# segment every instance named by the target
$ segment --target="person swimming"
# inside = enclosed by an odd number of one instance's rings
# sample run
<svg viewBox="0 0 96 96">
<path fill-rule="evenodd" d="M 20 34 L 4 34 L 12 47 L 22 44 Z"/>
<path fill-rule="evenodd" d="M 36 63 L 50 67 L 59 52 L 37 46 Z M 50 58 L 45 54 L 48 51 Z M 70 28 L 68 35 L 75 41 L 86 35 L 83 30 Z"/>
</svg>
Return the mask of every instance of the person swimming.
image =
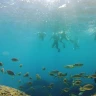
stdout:
<svg viewBox="0 0 96 96">
<path fill-rule="evenodd" d="M 94 34 L 94 40 L 96 40 L 96 31 Z"/>
<path fill-rule="evenodd" d="M 53 49 L 55 47 L 58 51 L 59 52 L 60 52 L 60 48 L 58 47 L 59 45 L 58 44 L 60 39 L 58 33 L 53 33 L 52 37 L 50 38 L 54 40 L 52 46 Z"/>
<path fill-rule="evenodd" d="M 46 35 L 46 33 L 44 32 L 38 32 L 37 34 L 39 38 L 39 39 L 43 41 Z"/>
<path fill-rule="evenodd" d="M 96 26 L 94 29 L 94 34 L 93 32 L 95 42 L 96 40 Z"/>
<path fill-rule="evenodd" d="M 60 31 L 62 32 L 59 32 L 60 37 L 60 41 L 63 45 L 63 48 L 65 48 L 65 43 L 63 41 L 64 39 L 68 41 L 69 40 L 65 32 L 64 31 Z"/>
</svg>

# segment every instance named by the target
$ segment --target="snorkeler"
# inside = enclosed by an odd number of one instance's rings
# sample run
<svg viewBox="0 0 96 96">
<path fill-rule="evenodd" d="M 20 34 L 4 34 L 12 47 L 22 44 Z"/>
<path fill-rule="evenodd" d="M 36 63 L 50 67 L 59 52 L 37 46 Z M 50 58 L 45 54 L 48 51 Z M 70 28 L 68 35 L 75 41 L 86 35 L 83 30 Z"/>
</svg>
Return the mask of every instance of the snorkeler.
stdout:
<svg viewBox="0 0 96 96">
<path fill-rule="evenodd" d="M 94 31 L 91 35 L 93 36 L 95 41 L 96 41 L 96 28 L 95 26 Z"/>
<path fill-rule="evenodd" d="M 43 41 L 46 35 L 46 33 L 44 32 L 38 32 L 37 34 L 39 38 L 39 39 Z"/>
<path fill-rule="evenodd" d="M 67 37 L 65 32 L 64 31 L 60 31 L 62 32 L 59 32 L 60 38 L 60 42 L 63 44 L 63 48 L 65 48 L 65 43 L 63 42 L 63 38 L 64 39 L 68 41 L 69 40 L 68 37 Z"/>
<path fill-rule="evenodd" d="M 53 45 L 52 43 L 52 48 L 57 47 L 55 48 L 59 51 L 57 52 L 60 52 L 60 48 L 58 48 L 58 43 L 60 39 L 58 33 L 53 33 L 52 37 L 50 38 L 54 40 Z"/>
<path fill-rule="evenodd" d="M 96 32 L 94 32 L 94 40 L 96 40 Z"/>
</svg>

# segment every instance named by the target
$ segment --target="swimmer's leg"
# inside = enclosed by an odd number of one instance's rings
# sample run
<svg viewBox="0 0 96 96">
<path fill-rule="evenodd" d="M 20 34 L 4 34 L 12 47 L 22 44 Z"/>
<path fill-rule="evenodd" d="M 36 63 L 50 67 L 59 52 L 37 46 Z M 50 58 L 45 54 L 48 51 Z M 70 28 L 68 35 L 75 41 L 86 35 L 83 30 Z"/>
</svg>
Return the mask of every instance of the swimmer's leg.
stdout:
<svg viewBox="0 0 96 96">
<path fill-rule="evenodd" d="M 58 51 L 59 52 L 60 52 L 60 48 L 58 48 L 58 42 L 56 42 L 56 47 Z"/>
<path fill-rule="evenodd" d="M 53 42 L 52 47 L 53 49 L 55 46 L 55 42 Z"/>
<path fill-rule="evenodd" d="M 65 47 L 65 43 L 61 40 L 60 42 L 62 43 L 64 49 Z"/>
</svg>

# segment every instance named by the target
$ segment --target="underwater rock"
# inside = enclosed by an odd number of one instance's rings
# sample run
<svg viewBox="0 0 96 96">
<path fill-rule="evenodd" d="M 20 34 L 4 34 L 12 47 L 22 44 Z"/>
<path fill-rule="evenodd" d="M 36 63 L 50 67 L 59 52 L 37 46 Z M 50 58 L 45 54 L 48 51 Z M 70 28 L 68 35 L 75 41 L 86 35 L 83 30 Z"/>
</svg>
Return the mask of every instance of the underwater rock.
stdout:
<svg viewBox="0 0 96 96">
<path fill-rule="evenodd" d="M 25 93 L 14 88 L 13 88 L 6 86 L 0 85 L 0 96 L 31 96 L 26 94 Z"/>
</svg>

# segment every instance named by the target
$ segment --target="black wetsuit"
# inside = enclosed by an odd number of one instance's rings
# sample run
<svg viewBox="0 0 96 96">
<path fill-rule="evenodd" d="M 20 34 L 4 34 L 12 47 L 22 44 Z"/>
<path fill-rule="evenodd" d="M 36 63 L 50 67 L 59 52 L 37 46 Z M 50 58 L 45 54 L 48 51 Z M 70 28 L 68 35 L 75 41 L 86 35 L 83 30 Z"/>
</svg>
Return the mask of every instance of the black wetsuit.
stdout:
<svg viewBox="0 0 96 96">
<path fill-rule="evenodd" d="M 58 52 L 60 52 L 60 48 L 58 48 L 58 46 L 59 36 L 56 34 L 55 33 L 52 37 L 54 41 L 52 45 L 52 48 L 56 47 L 58 50 Z"/>
<path fill-rule="evenodd" d="M 60 41 L 63 45 L 63 48 L 65 48 L 65 42 L 64 44 L 63 39 L 66 39 L 67 40 L 66 34 L 64 32 L 60 34 Z"/>
</svg>

